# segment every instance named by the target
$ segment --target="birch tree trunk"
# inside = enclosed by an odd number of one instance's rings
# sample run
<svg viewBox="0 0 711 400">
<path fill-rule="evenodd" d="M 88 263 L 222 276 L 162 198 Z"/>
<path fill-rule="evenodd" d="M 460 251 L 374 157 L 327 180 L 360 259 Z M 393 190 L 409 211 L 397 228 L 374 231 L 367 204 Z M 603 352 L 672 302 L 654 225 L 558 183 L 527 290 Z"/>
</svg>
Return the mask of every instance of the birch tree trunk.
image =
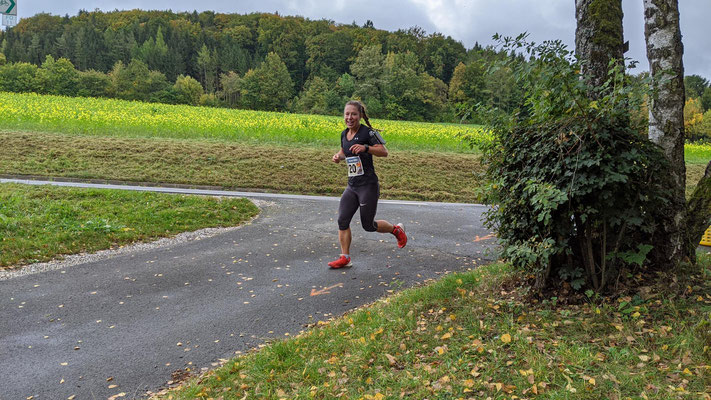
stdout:
<svg viewBox="0 0 711 400">
<path fill-rule="evenodd" d="M 586 61 L 582 73 L 590 78 L 593 85 L 599 88 L 608 78 L 609 61 L 613 58 L 623 63 L 624 42 L 623 37 L 623 14 L 621 0 L 576 0 L 576 36 L 575 45 L 577 59 Z M 591 93 L 591 97 L 596 95 Z"/>
<path fill-rule="evenodd" d="M 655 238 L 654 249 L 656 261 L 674 266 L 686 257 L 693 257 L 685 227 L 686 219 L 685 185 L 686 171 L 684 160 L 684 130 L 683 111 L 685 96 L 683 77 L 683 49 L 679 21 L 678 0 L 643 0 L 645 24 L 645 35 L 648 59 L 650 64 L 650 71 L 655 82 L 649 108 L 649 140 L 661 146 L 672 167 L 670 172 L 674 181 L 673 200 L 662 214 L 666 216 L 660 223 L 664 233 Z"/>
</svg>

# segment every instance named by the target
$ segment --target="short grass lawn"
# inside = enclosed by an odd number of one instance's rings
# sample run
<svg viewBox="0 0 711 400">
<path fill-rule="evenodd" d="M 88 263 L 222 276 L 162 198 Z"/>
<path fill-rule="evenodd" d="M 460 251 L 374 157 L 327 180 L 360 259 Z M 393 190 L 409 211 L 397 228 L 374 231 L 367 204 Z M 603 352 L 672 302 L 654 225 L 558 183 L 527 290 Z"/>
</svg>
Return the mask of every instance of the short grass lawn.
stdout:
<svg viewBox="0 0 711 400">
<path fill-rule="evenodd" d="M 249 220 L 258 213 L 258 208 L 246 199 L 206 197 L 98 189 L 78 189 L 47 186 L 32 186 L 12 184 L 0 184 L 0 268 L 9 268 L 14 266 L 53 259 L 62 255 L 96 251 L 139 241 L 147 241 L 201 228 L 235 226 Z"/>
</svg>

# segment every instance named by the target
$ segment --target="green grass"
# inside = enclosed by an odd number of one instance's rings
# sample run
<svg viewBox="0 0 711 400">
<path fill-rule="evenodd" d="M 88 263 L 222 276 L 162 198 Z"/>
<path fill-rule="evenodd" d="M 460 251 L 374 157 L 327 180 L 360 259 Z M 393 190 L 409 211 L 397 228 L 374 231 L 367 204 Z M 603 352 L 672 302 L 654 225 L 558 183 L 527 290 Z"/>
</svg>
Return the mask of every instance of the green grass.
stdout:
<svg viewBox="0 0 711 400">
<path fill-rule="evenodd" d="M 115 138 L 67 134 L 0 132 L 0 141 L 5 149 L 0 154 L 0 174 L 56 177 L 215 186 L 225 188 L 305 194 L 340 195 L 345 184 L 343 167 L 329 162 L 336 146 L 314 147 L 299 147 L 276 145 L 227 143 L 223 141 L 158 138 Z M 389 157 L 376 159 L 376 169 L 381 180 L 382 198 L 456 202 L 479 202 L 482 168 L 479 155 L 447 152 L 392 151 Z M 689 195 L 705 171 L 706 163 L 687 163 L 687 194 Z"/>
<path fill-rule="evenodd" d="M 105 179 L 129 181 L 217 186 L 230 189 L 244 189 L 290 193 L 340 195 L 346 185 L 347 176 L 344 164 L 331 163 L 331 157 L 337 150 L 337 145 L 323 148 L 229 143 L 219 141 L 154 138 L 110 138 L 78 135 L 0 132 L 0 143 L 4 144 L 0 156 L 0 174 L 16 174 L 93 179 Z M 391 151 L 390 156 L 376 159 L 376 170 L 380 178 L 382 198 L 461 202 L 476 202 L 480 170 L 479 155 L 471 154 L 401 151 Z"/>
<path fill-rule="evenodd" d="M 129 137 L 156 137 L 182 139 L 215 140 L 240 144 L 248 143 L 309 146 L 339 146 L 339 134 L 344 128 L 342 117 L 294 114 L 135 102 L 111 99 L 81 98 L 0 92 L 0 130 L 54 132 L 122 138 Z M 433 150 L 457 152 L 474 152 L 469 146 L 461 142 L 461 134 L 485 138 L 479 127 L 474 125 L 424 123 L 372 119 L 373 126 L 383 131 L 383 135 L 391 148 L 403 150 Z"/>
<path fill-rule="evenodd" d="M 667 281 L 613 301 L 560 306 L 555 298 L 542 302 L 525 301 L 514 284 L 516 274 L 505 265 L 489 265 L 470 272 L 452 275 L 425 287 L 408 290 L 309 330 L 295 338 L 274 342 L 263 348 L 227 362 L 224 366 L 188 381 L 178 389 L 163 392 L 156 398 L 177 400 L 203 398 L 325 399 L 336 398 L 361 399 L 436 398 L 510 399 L 519 398 L 574 399 L 702 399 L 711 391 L 711 283 L 708 279 L 710 260 L 704 256 L 702 263 L 706 276 L 698 269 L 688 274 L 688 281 L 669 285 Z"/>
<path fill-rule="evenodd" d="M 90 252 L 140 241 L 148 241 L 202 228 L 239 225 L 258 214 L 258 208 L 246 199 L 220 199 L 207 197 L 90 189 L 75 189 L 46 186 L 33 186 L 9 184 L 0 184 L 0 268 L 53 259 L 61 255 Z"/>
</svg>

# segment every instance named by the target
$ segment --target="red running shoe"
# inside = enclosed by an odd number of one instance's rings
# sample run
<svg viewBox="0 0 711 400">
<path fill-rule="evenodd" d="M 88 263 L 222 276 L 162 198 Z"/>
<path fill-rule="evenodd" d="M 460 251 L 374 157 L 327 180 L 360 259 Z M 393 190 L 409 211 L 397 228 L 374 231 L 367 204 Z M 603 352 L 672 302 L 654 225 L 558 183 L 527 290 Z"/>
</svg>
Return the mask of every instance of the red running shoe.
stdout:
<svg viewBox="0 0 711 400">
<path fill-rule="evenodd" d="M 404 248 L 407 243 L 407 236 L 405 233 L 404 226 L 402 223 L 398 223 L 394 228 L 392 233 L 397 239 L 397 243 L 399 248 Z"/>
<path fill-rule="evenodd" d="M 347 257 L 341 254 L 340 258 L 334 261 L 328 263 L 329 267 L 333 269 L 337 269 L 345 267 L 351 267 L 352 263 L 350 257 Z"/>
</svg>

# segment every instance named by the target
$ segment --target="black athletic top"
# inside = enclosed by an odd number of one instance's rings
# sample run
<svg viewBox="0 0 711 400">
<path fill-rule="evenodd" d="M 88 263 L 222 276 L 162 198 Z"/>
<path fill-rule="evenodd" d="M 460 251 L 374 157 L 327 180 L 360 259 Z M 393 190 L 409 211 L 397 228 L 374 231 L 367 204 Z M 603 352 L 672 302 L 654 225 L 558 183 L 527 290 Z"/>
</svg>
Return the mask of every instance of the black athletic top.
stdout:
<svg viewBox="0 0 711 400">
<path fill-rule="evenodd" d="M 346 158 L 356 156 L 349 150 L 352 145 L 357 144 L 367 145 L 386 144 L 385 140 L 379 135 L 377 131 L 371 129 L 365 125 L 361 125 L 358 131 L 353 138 L 353 140 L 347 140 L 348 129 L 346 128 L 341 135 L 341 146 Z M 348 185 L 353 186 L 359 186 L 378 182 L 378 178 L 375 172 L 373 162 L 373 154 L 363 152 L 358 155 L 362 163 L 363 171 L 363 175 L 357 176 L 352 176 L 348 178 Z"/>
</svg>

